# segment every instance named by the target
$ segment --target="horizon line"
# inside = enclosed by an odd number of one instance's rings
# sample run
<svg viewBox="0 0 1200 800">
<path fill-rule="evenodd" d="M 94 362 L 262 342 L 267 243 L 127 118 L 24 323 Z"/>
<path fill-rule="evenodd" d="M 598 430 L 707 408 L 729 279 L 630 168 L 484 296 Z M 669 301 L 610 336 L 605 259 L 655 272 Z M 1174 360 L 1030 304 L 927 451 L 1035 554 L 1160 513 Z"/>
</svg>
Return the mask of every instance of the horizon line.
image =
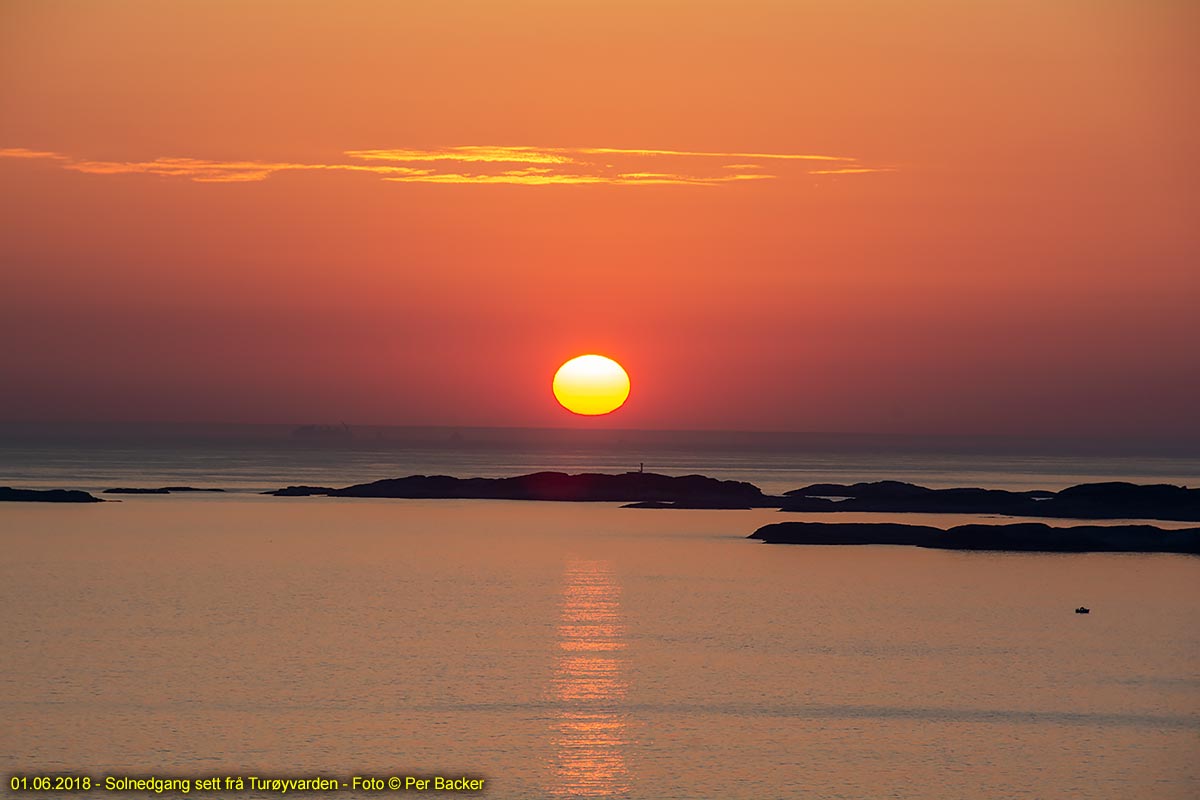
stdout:
<svg viewBox="0 0 1200 800">
<path fill-rule="evenodd" d="M 265 428 L 294 429 L 313 425 L 344 426 L 353 429 L 544 432 L 580 433 L 585 435 L 600 434 L 641 433 L 731 435 L 774 435 L 836 437 L 870 437 L 904 439 L 967 439 L 1024 441 L 1035 440 L 1135 444 L 1144 443 L 1187 445 L 1192 442 L 1200 443 L 1200 434 L 1189 438 L 1176 433 L 1114 434 L 1099 435 L 1094 433 L 1014 433 L 890 431 L 868 430 L 831 430 L 759 428 L 586 427 L 558 425 L 503 425 L 436 423 L 379 423 L 371 422 L 351 423 L 340 419 L 335 422 L 316 422 L 310 420 L 286 422 L 123 420 L 0 420 L 0 428 L 38 427 L 97 428 L 112 426 L 175 428 Z"/>
</svg>

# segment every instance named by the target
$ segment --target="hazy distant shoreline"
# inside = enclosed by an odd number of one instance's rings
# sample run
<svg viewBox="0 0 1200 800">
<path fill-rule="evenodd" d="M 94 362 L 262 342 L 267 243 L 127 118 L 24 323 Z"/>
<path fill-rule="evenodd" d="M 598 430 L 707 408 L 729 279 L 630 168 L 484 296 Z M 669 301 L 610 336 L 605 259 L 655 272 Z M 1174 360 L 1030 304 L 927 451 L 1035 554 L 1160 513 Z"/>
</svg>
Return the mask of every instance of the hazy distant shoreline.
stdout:
<svg viewBox="0 0 1200 800">
<path fill-rule="evenodd" d="M 635 454 L 638 449 L 749 449 L 766 452 L 888 452 L 1031 455 L 1193 456 L 1200 451 L 1200 441 L 1172 437 L 1103 437 L 1059 434 L 1041 435 L 970 434 L 914 434 L 804 431 L 781 431 L 542 427 L 504 427 L 436 425 L 377 425 L 284 423 L 46 422 L 0 422 L 0 446 L 19 444 L 25 446 L 104 446 L 255 445 L 297 448 L 371 450 L 416 447 L 453 450 L 460 448 L 525 448 L 598 447 L 628 449 Z M 350 434 L 324 438 L 296 434 L 317 428 L 346 431 Z"/>
</svg>

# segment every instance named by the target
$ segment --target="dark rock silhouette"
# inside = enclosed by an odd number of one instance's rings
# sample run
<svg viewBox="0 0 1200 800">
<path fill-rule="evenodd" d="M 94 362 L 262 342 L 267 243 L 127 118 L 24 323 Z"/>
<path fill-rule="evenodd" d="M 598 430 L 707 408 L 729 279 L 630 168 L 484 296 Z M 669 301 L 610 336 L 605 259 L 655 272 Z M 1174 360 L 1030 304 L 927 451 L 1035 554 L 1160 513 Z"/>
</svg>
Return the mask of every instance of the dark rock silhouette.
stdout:
<svg viewBox="0 0 1200 800">
<path fill-rule="evenodd" d="M 892 481 L 851 484 L 817 484 L 787 492 L 780 510 L 793 512 L 822 511 L 957 513 L 996 514 L 1038 517 L 1091 519 L 1149 519 L 1200 521 L 1200 490 L 1168 485 L 1138 485 L 1121 482 L 1082 484 L 1058 491 L 1013 491 L 970 488 L 934 489 Z"/>
<path fill-rule="evenodd" d="M 0 487 L 0 501 L 23 502 L 85 503 L 91 503 L 104 502 L 101 498 L 97 498 L 85 491 L 56 489 L 46 490 L 19 489 L 7 487 Z"/>
<path fill-rule="evenodd" d="M 262 494 L 277 496 L 301 497 L 308 496 L 321 496 L 330 495 L 339 490 L 331 487 L 322 487 L 303 485 L 295 485 L 276 490 L 265 492 Z"/>
<path fill-rule="evenodd" d="M 936 537 L 944 535 L 945 531 L 934 527 L 893 523 L 829 523 L 784 522 L 769 524 L 760 528 L 748 537 L 774 544 L 847 545 L 873 545 L 877 544 L 931 546 Z"/>
<path fill-rule="evenodd" d="M 1076 614 L 1090 614 L 1090 609 L 1081 605 L 1080 607 L 1076 608 L 1075 611 Z"/>
<path fill-rule="evenodd" d="M 338 490 L 331 487 L 322 487 L 303 485 L 296 485 L 272 491 L 264 492 L 263 494 L 278 496 L 289 496 L 293 497 L 314 496 L 323 496 L 335 494 Z"/>
<path fill-rule="evenodd" d="M 1052 527 L 1043 523 L 1026 523 L 995 525 L 975 524 L 956 526 L 946 530 L 928 526 L 887 523 L 836 523 L 784 522 L 763 526 L 748 537 L 776 544 L 819 544 L 823 545 L 866 544 L 906 545 L 946 549 L 1063 552 L 1167 552 L 1200 554 L 1200 528 L 1166 529 L 1145 525 L 1133 525 Z"/>
<path fill-rule="evenodd" d="M 783 497 L 765 495 L 753 484 L 694 475 L 675 477 L 642 472 L 571 475 L 559 472 L 543 472 L 508 478 L 463 478 L 416 475 L 339 488 L 316 486 L 292 486 L 265 493 L 278 496 L 314 496 L 458 499 L 491 499 L 624 502 L 629 508 L 654 509 L 681 508 L 708 509 L 778 508 L 791 512 L 829 511 L 955 513 L 1086 519 L 1151 519 L 1200 521 L 1200 490 L 1167 485 L 1138 485 L 1116 482 L 1078 485 L 1061 491 L 1014 491 L 973 488 L 933 489 L 896 481 L 852 484 L 815 484 L 785 493 Z"/>
<path fill-rule="evenodd" d="M 196 492 L 223 492 L 226 490 L 219 488 L 199 488 L 187 486 L 175 486 L 171 487 L 148 488 L 130 487 L 119 487 L 104 490 L 103 494 L 126 494 L 130 495 L 141 494 L 162 494 Z"/>
<path fill-rule="evenodd" d="M 907 498 L 927 495 L 934 490 L 912 484 L 889 480 L 868 483 L 857 483 L 852 485 L 832 484 L 826 483 L 816 484 L 784 493 L 788 497 L 803 497 L 807 496 L 841 498 L 855 498 L 868 496 L 876 499 L 891 498 Z"/>
<path fill-rule="evenodd" d="M 780 499 L 765 496 L 758 487 L 746 482 L 720 480 L 698 475 L 674 477 L 654 473 L 634 472 L 619 474 L 569 474 L 558 472 L 541 472 L 527 475 L 505 478 L 461 478 L 416 475 L 403 478 L 389 479 L 337 489 L 324 487 L 294 486 L 267 493 L 279 496 L 325 495 L 339 497 L 428 498 L 445 499 L 499 499 L 584 502 L 644 502 L 671 503 L 673 507 L 729 508 L 776 507 Z"/>
</svg>

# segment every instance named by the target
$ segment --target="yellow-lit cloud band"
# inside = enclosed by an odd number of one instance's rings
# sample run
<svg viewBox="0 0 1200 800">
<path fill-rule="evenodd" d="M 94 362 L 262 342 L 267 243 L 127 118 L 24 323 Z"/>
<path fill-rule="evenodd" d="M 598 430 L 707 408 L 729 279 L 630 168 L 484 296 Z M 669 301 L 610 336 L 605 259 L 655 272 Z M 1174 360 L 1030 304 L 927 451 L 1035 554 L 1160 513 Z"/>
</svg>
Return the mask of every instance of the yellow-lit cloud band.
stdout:
<svg viewBox="0 0 1200 800">
<path fill-rule="evenodd" d="M 608 148 L 550 148 L 471 145 L 432 149 L 344 150 L 345 162 L 313 163 L 258 161 L 224 161 L 182 157 L 161 157 L 144 161 L 113 161 L 82 159 L 56 152 L 16 148 L 0 149 L 0 158 L 51 161 L 64 169 L 95 175 L 139 174 L 204 182 L 231 183 L 262 181 L 277 173 L 293 171 L 337 171 L 370 173 L 390 181 L 427 184 L 594 185 L 648 186 L 653 185 L 711 186 L 802 175 L 853 175 L 893 171 L 888 167 L 868 166 L 851 157 L 819 155 Z M 739 162 L 714 165 L 714 160 Z M 804 169 L 805 162 L 819 168 Z M 773 164 L 774 172 L 764 171 Z"/>
</svg>

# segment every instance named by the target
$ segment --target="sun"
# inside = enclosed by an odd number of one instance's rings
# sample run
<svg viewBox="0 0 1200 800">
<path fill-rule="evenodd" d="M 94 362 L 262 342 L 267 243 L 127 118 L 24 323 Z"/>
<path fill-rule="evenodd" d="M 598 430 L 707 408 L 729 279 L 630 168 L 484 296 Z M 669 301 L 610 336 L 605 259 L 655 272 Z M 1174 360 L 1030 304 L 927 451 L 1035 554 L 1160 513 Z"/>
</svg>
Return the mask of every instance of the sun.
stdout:
<svg viewBox="0 0 1200 800">
<path fill-rule="evenodd" d="M 607 414 L 619 408 L 625 403 L 630 391 L 630 381 L 627 373 L 621 365 L 612 359 L 601 355 L 587 354 L 570 359 L 559 368 L 554 377 L 552 386 L 555 397 L 562 406 L 575 414 L 591 416 Z"/>
</svg>

